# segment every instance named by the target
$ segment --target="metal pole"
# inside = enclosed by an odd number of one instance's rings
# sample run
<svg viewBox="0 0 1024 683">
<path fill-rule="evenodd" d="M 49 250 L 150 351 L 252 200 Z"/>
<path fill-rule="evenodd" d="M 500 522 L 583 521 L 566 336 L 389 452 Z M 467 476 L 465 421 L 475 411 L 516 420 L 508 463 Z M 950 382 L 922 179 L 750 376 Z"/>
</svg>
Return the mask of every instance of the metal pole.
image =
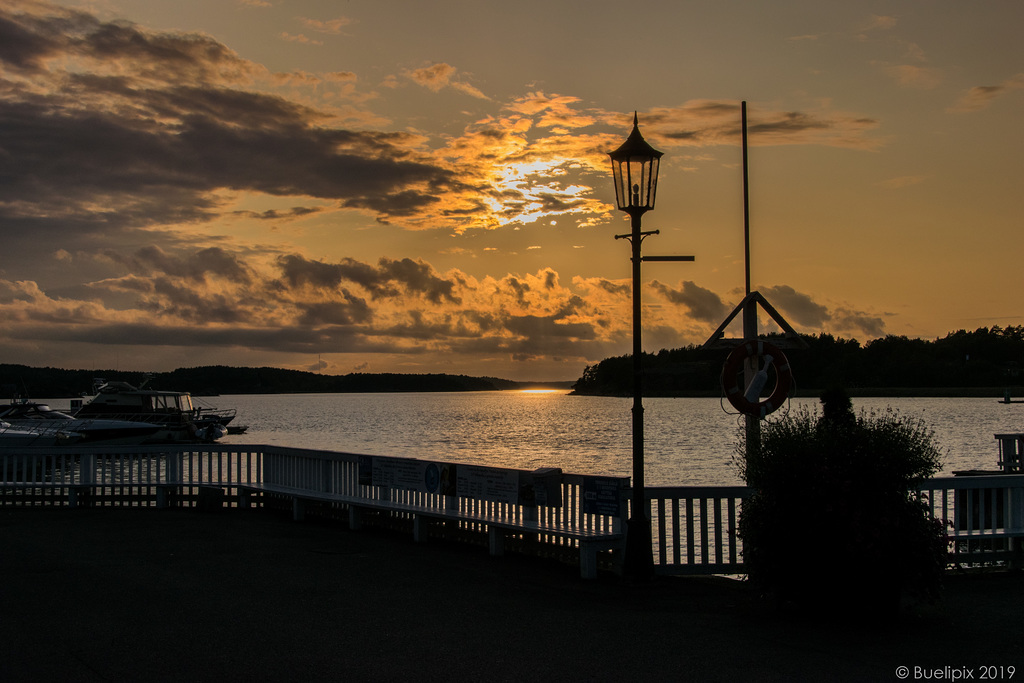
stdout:
<svg viewBox="0 0 1024 683">
<path fill-rule="evenodd" d="M 743 312 L 743 339 L 750 340 L 757 338 L 757 305 L 754 299 L 749 296 L 751 292 L 750 259 L 750 231 L 749 208 L 747 122 L 746 104 L 744 100 L 741 105 L 742 175 L 744 223 L 745 263 L 745 285 L 747 297 Z M 753 445 L 760 442 L 760 416 L 745 415 L 746 437 L 746 454 L 750 455 Z M 757 371 L 755 356 L 745 363 L 744 374 L 744 386 L 748 386 Z"/>
<path fill-rule="evenodd" d="M 744 100 L 741 104 L 742 157 L 742 175 L 743 197 L 744 225 L 745 260 L 745 284 L 746 294 L 750 295 L 751 289 L 750 264 L 750 241 L 748 175 L 747 148 L 747 124 L 746 103 Z"/>
<path fill-rule="evenodd" d="M 626 550 L 624 570 L 628 576 L 638 579 L 647 579 L 653 575 L 653 557 L 650 514 L 645 492 L 644 459 L 643 380 L 642 357 L 641 308 L 642 287 L 641 282 L 641 247 L 644 235 L 641 231 L 641 212 L 630 213 L 631 221 L 633 319 L 633 369 L 632 446 L 632 494 L 630 516 L 627 522 Z"/>
</svg>

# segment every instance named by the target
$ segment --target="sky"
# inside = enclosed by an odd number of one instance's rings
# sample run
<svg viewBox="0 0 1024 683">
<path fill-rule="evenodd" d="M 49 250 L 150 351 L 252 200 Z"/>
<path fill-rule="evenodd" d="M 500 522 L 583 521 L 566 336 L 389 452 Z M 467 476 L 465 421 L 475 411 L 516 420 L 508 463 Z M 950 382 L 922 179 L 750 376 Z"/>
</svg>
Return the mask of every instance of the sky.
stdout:
<svg viewBox="0 0 1024 683">
<path fill-rule="evenodd" d="M 718 1 L 490 0 L 107 0 L 55 2 L 0 0 L 0 362 L 79 369 L 153 371 L 209 365 L 268 366 L 320 372 L 442 372 L 532 380 L 576 379 L 587 365 L 631 351 L 631 275 L 627 217 L 615 209 L 608 155 L 630 132 L 635 111 L 646 140 L 663 153 L 656 208 L 643 217 L 644 255 L 693 255 L 696 261 L 643 264 L 643 347 L 648 351 L 703 343 L 744 297 L 744 262 L 740 103 L 748 102 L 751 282 L 799 332 L 867 341 L 892 334 L 933 340 L 959 329 L 1022 324 L 1024 180 L 1024 5 L 1017 0 Z"/>
</svg>

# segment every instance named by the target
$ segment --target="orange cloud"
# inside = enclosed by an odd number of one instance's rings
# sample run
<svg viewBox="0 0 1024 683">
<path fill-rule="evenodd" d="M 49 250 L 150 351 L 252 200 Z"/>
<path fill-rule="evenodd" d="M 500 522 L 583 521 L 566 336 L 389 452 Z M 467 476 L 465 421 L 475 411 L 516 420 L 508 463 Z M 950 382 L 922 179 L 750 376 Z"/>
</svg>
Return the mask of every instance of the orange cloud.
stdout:
<svg viewBox="0 0 1024 683">
<path fill-rule="evenodd" d="M 430 66 L 406 72 L 406 76 L 416 83 L 436 92 L 449 87 L 476 98 L 483 99 L 489 99 L 486 95 L 476 88 L 463 80 L 457 78 L 458 72 L 456 68 L 446 63 L 436 63 Z"/>
</svg>

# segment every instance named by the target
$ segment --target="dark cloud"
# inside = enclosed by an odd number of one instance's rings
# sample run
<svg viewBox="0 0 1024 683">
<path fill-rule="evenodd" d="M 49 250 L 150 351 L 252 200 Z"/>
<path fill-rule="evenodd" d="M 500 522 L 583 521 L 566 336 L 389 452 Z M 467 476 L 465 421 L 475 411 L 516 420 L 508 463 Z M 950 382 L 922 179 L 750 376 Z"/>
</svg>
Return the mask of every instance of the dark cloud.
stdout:
<svg viewBox="0 0 1024 683">
<path fill-rule="evenodd" d="M 404 217 L 416 215 L 424 208 L 440 201 L 437 196 L 414 190 L 406 190 L 390 195 L 385 194 L 373 196 L 365 196 L 346 200 L 343 205 L 348 208 L 370 209 L 378 213 L 378 220 L 386 223 L 390 217 Z"/>
<path fill-rule="evenodd" d="M 70 41 L 68 33 L 80 33 L 98 25 L 95 19 L 84 13 L 50 7 L 46 7 L 52 14 L 48 16 L 39 16 L 28 13 L 15 12 L 13 8 L 0 8 L 0 61 L 7 67 L 18 71 L 35 72 L 42 70 L 44 59 L 67 47 Z M 40 5 L 38 9 L 45 7 Z"/>
<path fill-rule="evenodd" d="M 324 289 L 334 289 L 344 281 L 354 282 L 370 292 L 373 298 L 397 296 L 401 291 L 421 296 L 434 303 L 445 301 L 459 303 L 459 298 L 454 294 L 457 282 L 439 277 L 432 267 L 423 261 L 406 258 L 398 260 L 381 258 L 376 267 L 347 258 L 336 264 L 308 260 L 300 255 L 292 254 L 279 257 L 278 263 L 285 281 L 292 287 L 309 286 Z"/>
<path fill-rule="evenodd" d="M 323 208 L 307 207 L 295 207 L 286 211 L 282 211 L 271 209 L 259 212 L 251 211 L 237 211 L 233 213 L 239 215 L 259 220 L 285 220 L 313 215 L 322 212 Z"/>
<path fill-rule="evenodd" d="M 239 304 L 234 298 L 218 293 L 201 292 L 175 278 L 160 277 L 152 280 L 154 296 L 142 307 L 162 316 L 167 315 L 198 324 L 215 323 L 226 323 L 233 324 L 244 323 L 250 320 L 251 312 Z"/>
<path fill-rule="evenodd" d="M 45 339 L 55 342 L 68 342 L 109 345 L 139 345 L 155 350 L 165 346 L 174 346 L 188 348 L 219 347 L 253 349 L 289 353 L 385 353 L 400 350 L 393 342 L 381 342 L 348 325 L 328 325 L 314 328 L 301 326 L 271 327 L 172 325 L 129 324 L 109 324 L 86 326 L 22 326 L 10 333 L 10 338 L 30 340 Z M 408 354 L 417 354 L 425 351 L 414 347 L 402 347 L 401 352 Z"/>
<path fill-rule="evenodd" d="M 299 303 L 298 308 L 303 312 L 298 321 L 300 325 L 307 326 L 338 325 L 364 324 L 370 322 L 373 316 L 370 308 L 365 300 L 355 296 L 346 290 L 341 290 L 344 301 L 316 302 L 307 302 Z"/>
<path fill-rule="evenodd" d="M 208 36 L 148 31 L 124 22 L 104 23 L 87 14 L 31 2 L 16 10 L 0 7 L 0 61 L 10 73 L 0 94 L 0 226 L 6 227 L 7 249 L 25 246 L 20 236 L 51 239 L 72 251 L 122 244 L 136 231 L 157 226 L 208 223 L 219 216 L 218 191 L 258 192 L 279 196 L 310 196 L 379 212 L 382 219 L 417 211 L 453 185 L 454 175 L 414 150 L 418 140 L 409 134 L 346 130 L 330 126 L 333 116 L 287 99 L 242 88 L 261 70 Z M 60 70 L 71 61 L 78 61 L 73 71 Z"/>
<path fill-rule="evenodd" d="M 763 120 L 748 126 L 748 131 L 751 135 L 762 134 L 768 135 L 777 134 L 788 134 L 812 130 L 822 130 L 831 128 L 833 124 L 824 120 L 816 119 L 803 112 L 784 112 L 776 115 L 772 120 Z"/>
<path fill-rule="evenodd" d="M 864 339 L 875 339 L 886 335 L 885 322 L 881 317 L 865 313 L 843 309 L 837 309 L 833 316 L 833 325 L 837 332 Z"/>
<path fill-rule="evenodd" d="M 726 305 L 716 293 L 701 287 L 690 281 L 683 282 L 681 289 L 674 289 L 655 280 L 649 285 L 664 298 L 672 303 L 685 306 L 689 311 L 691 317 L 701 322 L 720 322 L 728 315 L 729 311 Z"/>
<path fill-rule="evenodd" d="M 880 126 L 877 119 L 824 109 L 813 111 L 774 111 L 754 106 L 749 113 L 748 130 L 755 144 L 813 144 L 865 149 L 876 148 L 880 143 L 865 136 L 867 132 Z M 675 108 L 655 108 L 642 117 L 653 137 L 671 145 L 703 146 L 739 143 L 741 134 L 740 102 L 696 100 Z"/>
<path fill-rule="evenodd" d="M 825 330 L 858 338 L 874 339 L 885 335 L 885 324 L 883 319 L 879 316 L 842 307 L 831 309 L 814 301 L 810 295 L 799 292 L 787 285 L 779 285 L 760 289 L 767 300 L 785 314 L 787 320 L 799 330 Z"/>
<path fill-rule="evenodd" d="M 785 313 L 792 323 L 815 328 L 820 328 L 831 320 L 831 314 L 826 306 L 814 302 L 809 295 L 798 292 L 787 284 L 759 289 L 771 304 Z"/>
<path fill-rule="evenodd" d="M 529 283 L 523 281 L 517 277 L 509 275 L 502 279 L 499 285 L 504 289 L 511 293 L 518 304 L 523 306 L 527 305 L 526 294 L 532 290 Z"/>
<path fill-rule="evenodd" d="M 627 283 L 615 282 L 603 278 L 596 281 L 599 287 L 608 293 L 621 296 L 630 294 L 632 289 L 631 284 Z"/>
<path fill-rule="evenodd" d="M 105 255 L 112 260 L 128 267 L 133 271 L 144 272 L 159 272 L 197 282 L 205 282 L 208 276 L 214 276 L 243 284 L 252 281 L 252 275 L 248 267 L 234 254 L 218 247 L 212 247 L 176 256 L 167 253 L 158 246 L 148 246 L 140 249 L 130 256 L 124 256 L 115 251 L 108 251 Z"/>
<path fill-rule="evenodd" d="M 443 299 L 457 304 L 460 300 L 453 294 L 455 283 L 437 276 L 431 266 L 423 261 L 406 258 L 398 260 L 383 258 L 379 262 L 379 271 L 382 277 L 404 284 L 408 292 L 423 295 L 429 302 L 440 303 Z"/>
<path fill-rule="evenodd" d="M 165 80 L 174 79 L 184 82 L 222 78 L 226 72 L 238 75 L 251 72 L 254 68 L 223 45 L 211 38 L 200 34 L 162 33 L 147 31 L 132 23 L 124 21 L 104 22 L 85 12 L 59 7 L 41 2 L 23 3 L 13 2 L 14 7 L 0 8 L 0 62 L 16 70 L 37 73 L 44 71 L 46 60 L 64 55 L 101 61 L 129 61 L 135 71 Z"/>
<path fill-rule="evenodd" d="M 562 321 L 558 315 L 544 316 L 526 315 L 524 316 L 511 316 L 504 322 L 506 329 L 513 333 L 529 339 L 536 343 L 543 343 L 543 340 L 555 338 L 566 338 L 588 340 L 596 337 L 593 326 L 587 323 L 567 323 Z"/>
</svg>

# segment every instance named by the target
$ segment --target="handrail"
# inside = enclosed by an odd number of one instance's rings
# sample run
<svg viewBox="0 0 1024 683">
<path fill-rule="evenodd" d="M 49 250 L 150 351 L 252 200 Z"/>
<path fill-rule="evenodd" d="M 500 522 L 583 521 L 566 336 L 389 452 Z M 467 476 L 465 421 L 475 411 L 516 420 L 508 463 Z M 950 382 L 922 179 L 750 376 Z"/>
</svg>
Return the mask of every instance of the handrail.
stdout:
<svg viewBox="0 0 1024 683">
<path fill-rule="evenodd" d="M 290 490 L 333 505 L 349 506 L 351 502 L 329 503 L 333 500 L 400 503 L 376 508 L 415 508 L 425 513 L 454 513 L 475 521 L 461 526 L 488 525 L 487 520 L 518 527 L 535 535 L 538 527 L 549 529 L 536 539 L 541 545 L 578 549 L 581 535 L 621 536 L 624 532 L 626 477 L 601 477 L 550 470 L 533 471 L 263 445 L 176 445 L 11 449 L 0 448 L 0 505 L 33 502 L 73 505 L 90 495 L 93 505 L 166 505 L 171 498 L 179 504 L 199 505 L 210 487 L 217 487 L 229 505 L 238 505 L 247 488 Z"/>
<path fill-rule="evenodd" d="M 236 504 L 239 486 L 265 482 L 428 506 L 496 517 L 557 523 L 566 528 L 621 530 L 625 514 L 610 514 L 587 503 L 595 494 L 586 487 L 601 478 L 619 485 L 626 479 L 559 473 L 558 506 L 513 497 L 510 477 L 538 476 L 537 472 L 463 465 L 465 472 L 475 472 L 478 486 L 492 473 L 498 493 L 453 496 L 421 490 L 402 482 L 403 475 L 428 466 L 429 461 L 262 445 L 184 445 L 0 449 L 0 506 L 31 500 L 66 505 L 68 488 L 84 486 L 97 489 L 97 505 L 153 505 L 160 498 L 162 486 L 180 486 L 183 500 L 194 500 L 200 486 L 216 486 L 226 490 L 228 504 Z M 751 489 L 744 486 L 648 487 L 656 571 L 663 573 L 743 574 L 743 542 L 737 535 L 738 520 Z M 950 546 L 949 563 L 959 566 L 993 562 L 1019 564 L 1024 536 L 1024 474 L 997 474 L 933 478 L 915 487 L 933 518 L 944 521 Z M 374 462 L 379 476 L 390 477 L 391 486 L 372 479 Z"/>
</svg>

